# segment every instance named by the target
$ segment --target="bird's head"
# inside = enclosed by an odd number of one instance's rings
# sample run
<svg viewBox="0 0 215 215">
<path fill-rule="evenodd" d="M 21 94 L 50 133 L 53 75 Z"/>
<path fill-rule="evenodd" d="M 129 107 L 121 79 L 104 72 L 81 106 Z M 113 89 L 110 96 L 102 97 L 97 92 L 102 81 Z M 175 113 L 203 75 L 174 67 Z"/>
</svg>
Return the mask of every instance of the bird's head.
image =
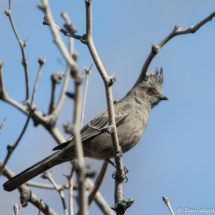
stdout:
<svg viewBox="0 0 215 215">
<path fill-rule="evenodd" d="M 150 108 L 152 108 L 158 104 L 161 100 L 168 100 L 168 98 L 162 95 L 162 88 L 163 80 L 164 82 L 162 67 L 160 73 L 157 70 L 154 72 L 147 73 L 146 76 L 145 80 L 141 83 L 137 84 L 129 93 L 135 95 L 135 100 L 140 103 L 146 103 L 148 104 Z"/>
</svg>

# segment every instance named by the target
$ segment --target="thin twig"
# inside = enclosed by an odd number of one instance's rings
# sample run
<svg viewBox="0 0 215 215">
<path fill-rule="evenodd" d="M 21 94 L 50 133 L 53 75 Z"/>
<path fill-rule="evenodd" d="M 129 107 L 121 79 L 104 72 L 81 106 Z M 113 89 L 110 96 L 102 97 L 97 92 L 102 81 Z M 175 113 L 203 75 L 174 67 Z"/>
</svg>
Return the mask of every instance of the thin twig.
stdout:
<svg viewBox="0 0 215 215">
<path fill-rule="evenodd" d="M 61 189 L 61 187 L 56 184 L 52 176 L 52 175 L 51 171 L 46 171 L 46 173 L 45 171 L 41 177 L 44 179 L 48 179 L 58 192 L 61 198 L 61 199 L 63 206 L 64 211 L 64 215 L 68 215 L 68 214 L 65 201 L 63 189 Z"/>
<path fill-rule="evenodd" d="M 145 79 L 145 75 L 150 64 L 152 60 L 157 54 L 160 50 L 169 40 L 178 35 L 193 33 L 194 33 L 201 27 L 206 23 L 209 21 L 211 21 L 214 16 L 215 16 L 215 12 L 212 13 L 212 14 L 207 17 L 207 18 L 200 22 L 195 26 L 191 26 L 190 28 L 186 29 L 183 28 L 176 24 L 173 31 L 157 45 L 152 45 L 151 53 L 150 53 L 143 66 L 141 73 L 136 82 L 134 86 L 139 83 L 140 83 Z"/>
<path fill-rule="evenodd" d="M 18 215 L 20 207 L 20 205 L 19 205 L 15 203 L 15 205 L 11 200 L 12 203 L 15 215 Z"/>
<path fill-rule="evenodd" d="M 39 68 L 39 69 L 35 83 L 32 96 L 31 103 L 31 110 L 33 107 L 34 101 L 37 87 L 40 75 L 41 75 L 42 69 L 46 60 L 44 57 L 39 58 L 39 61 L 38 61 L 40 65 Z"/>
<path fill-rule="evenodd" d="M 73 163 L 73 167 L 72 167 L 70 175 L 66 178 L 68 178 L 69 186 L 69 213 L 70 215 L 74 215 L 73 202 L 73 188 L 74 190 L 73 185 L 73 178 L 74 172 L 75 170 L 74 165 Z"/>
<path fill-rule="evenodd" d="M 3 61 L 0 61 L 0 93 L 4 91 L 4 87 L 3 78 L 2 71 Z"/>
<path fill-rule="evenodd" d="M 29 101 L 29 86 L 28 75 L 27 60 L 25 56 L 25 54 L 24 47 L 26 46 L 26 42 L 21 41 L 21 39 L 19 37 L 14 25 L 11 14 L 11 0 L 9 0 L 9 10 L 5 10 L 5 14 L 9 17 L 10 22 L 16 37 L 19 43 L 21 49 L 22 55 L 22 64 L 24 68 L 25 74 L 26 90 L 26 100 L 24 103 L 28 101 Z"/>
<path fill-rule="evenodd" d="M 0 127 L 0 134 L 1 132 L 3 127 L 7 117 L 6 116 L 3 120 L 3 121 Z"/>
<path fill-rule="evenodd" d="M 26 129 L 29 121 L 34 110 L 31 110 L 29 114 L 26 122 L 22 131 L 15 144 L 14 145 L 12 144 L 8 146 L 8 152 L 6 157 L 4 161 L 4 163 L 1 168 L 0 175 L 1 176 L 8 161 L 13 151 L 14 151 L 22 137 L 25 132 Z"/>
<path fill-rule="evenodd" d="M 46 215 L 58 215 L 56 212 L 45 203 L 43 202 L 44 201 L 40 202 L 40 198 L 35 195 L 25 184 L 24 184 L 17 188 L 20 193 L 20 197 L 21 203 L 23 207 L 27 206 L 28 201 L 29 202 L 35 206 L 35 207 L 39 209 L 41 206 L 41 211 Z M 15 175 L 6 165 L 5 168 L 3 172 L 3 176 L 4 176 L 9 179 L 13 178 Z M 0 167 L 4 166 L 3 165 L 3 163 L 0 159 Z"/>
<path fill-rule="evenodd" d="M 29 182 L 26 182 L 27 187 L 28 186 L 40 188 L 47 189 L 55 189 L 55 187 L 51 184 L 45 184 L 32 181 L 27 181 Z M 57 185 L 62 188 L 60 189 L 69 189 L 69 184 L 61 184 L 63 185 Z M 73 188 L 74 189 L 78 189 L 76 188 L 78 187 L 76 183 Z"/>
<path fill-rule="evenodd" d="M 91 69 L 85 68 L 86 76 L 85 84 L 84 93 L 82 105 L 82 110 L 81 119 L 81 123 L 80 128 L 82 128 L 83 124 L 84 117 L 85 107 L 86 98 L 87 92 L 88 83 L 89 77 L 92 72 L 92 70 L 91 70 L 93 65 L 93 63 L 90 68 Z"/>
<path fill-rule="evenodd" d="M 63 12 L 62 11 L 61 15 L 63 19 L 64 19 L 67 25 L 67 26 L 71 26 L 72 23 L 71 22 L 67 13 Z M 74 39 L 71 37 L 69 37 L 69 52 L 72 57 L 74 46 Z"/>
<path fill-rule="evenodd" d="M 171 207 L 170 203 L 170 199 L 169 199 L 165 196 L 162 197 L 164 202 L 167 206 L 169 209 L 172 215 L 174 215 L 174 213 Z"/>
</svg>

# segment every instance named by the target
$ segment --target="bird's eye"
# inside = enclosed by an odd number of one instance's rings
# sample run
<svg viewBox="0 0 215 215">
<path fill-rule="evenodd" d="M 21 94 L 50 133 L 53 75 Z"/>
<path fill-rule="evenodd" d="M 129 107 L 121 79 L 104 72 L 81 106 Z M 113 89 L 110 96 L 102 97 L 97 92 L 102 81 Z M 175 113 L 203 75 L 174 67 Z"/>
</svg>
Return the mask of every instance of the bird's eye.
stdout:
<svg viewBox="0 0 215 215">
<path fill-rule="evenodd" d="M 148 93 L 152 93 L 152 89 L 150 88 L 148 88 L 147 91 Z"/>
</svg>

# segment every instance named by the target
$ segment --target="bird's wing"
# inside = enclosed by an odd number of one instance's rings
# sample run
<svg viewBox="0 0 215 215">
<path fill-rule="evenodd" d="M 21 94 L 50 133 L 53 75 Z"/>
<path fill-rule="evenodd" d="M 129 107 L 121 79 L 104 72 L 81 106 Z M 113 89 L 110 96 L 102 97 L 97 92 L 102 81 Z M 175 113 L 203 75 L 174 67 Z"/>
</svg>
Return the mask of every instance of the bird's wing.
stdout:
<svg viewBox="0 0 215 215">
<path fill-rule="evenodd" d="M 102 132 L 107 131 L 107 130 L 109 127 L 109 119 L 108 112 L 106 111 L 103 113 L 102 113 L 99 115 L 85 126 L 81 131 L 81 138 L 82 142 L 85 141 L 90 138 L 96 136 Z M 115 111 L 115 117 L 116 127 L 118 127 L 125 119 L 129 114 L 132 107 L 130 104 L 125 104 L 123 105 Z"/>
<path fill-rule="evenodd" d="M 81 129 L 81 141 L 83 142 L 87 140 L 92 137 L 96 136 L 101 133 L 108 130 L 109 124 L 109 118 L 107 110 L 106 110 L 100 114 L 94 119 L 87 124 L 86 126 Z M 121 124 L 122 124 L 126 117 L 130 114 L 132 106 L 129 104 L 120 104 L 121 107 L 117 108 L 115 108 L 115 117 L 116 127 L 117 127 Z M 73 137 L 70 137 L 67 142 L 63 143 L 60 145 L 54 148 L 53 150 L 58 150 L 66 147 L 73 139 Z"/>
</svg>

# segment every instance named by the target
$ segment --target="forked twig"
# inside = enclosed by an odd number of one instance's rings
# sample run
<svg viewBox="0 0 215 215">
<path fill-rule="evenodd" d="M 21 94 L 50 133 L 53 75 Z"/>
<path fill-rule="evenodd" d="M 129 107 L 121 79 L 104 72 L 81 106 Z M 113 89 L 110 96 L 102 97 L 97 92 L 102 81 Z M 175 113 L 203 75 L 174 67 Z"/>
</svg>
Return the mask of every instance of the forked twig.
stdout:
<svg viewBox="0 0 215 215">
<path fill-rule="evenodd" d="M 32 106 L 29 106 L 30 111 L 23 129 L 20 135 L 14 145 L 12 144 L 11 143 L 8 147 L 8 152 L 3 164 L 3 165 L 0 171 L 0 176 L 1 176 L 4 170 L 5 166 L 7 163 L 11 155 L 19 143 L 26 130 L 27 127 L 30 119 L 35 109 L 33 107 L 35 97 L 37 86 L 42 69 L 45 62 L 45 58 L 39 58 L 39 63 L 40 65 L 37 77 L 36 79 L 34 88 L 32 96 L 31 105 Z"/>
<path fill-rule="evenodd" d="M 61 189 L 61 187 L 56 184 L 52 176 L 52 172 L 51 171 L 47 171 L 43 173 L 41 177 L 44 179 L 48 179 L 58 192 L 61 198 L 61 199 L 63 206 L 64 211 L 64 215 L 68 215 L 68 214 L 65 201 L 63 189 Z"/>
<path fill-rule="evenodd" d="M 186 29 L 183 28 L 176 24 L 173 31 L 166 37 L 157 45 L 152 45 L 151 53 L 149 55 L 145 62 L 141 71 L 141 73 L 136 82 L 134 86 L 139 83 L 140 83 L 145 79 L 145 75 L 150 64 L 152 60 L 158 53 L 163 46 L 170 40 L 174 37 L 178 35 L 193 33 L 194 33 L 201 27 L 206 23 L 209 21 L 211 21 L 214 16 L 215 16 L 215 12 L 214 12 L 202 21 L 200 22 L 195 26 L 191 26 L 190 28 Z"/>
<path fill-rule="evenodd" d="M 9 0 L 9 9 L 7 10 L 5 10 L 5 14 L 9 17 L 10 22 L 16 37 L 19 43 L 21 49 L 22 55 L 22 64 L 24 68 L 25 74 L 26 90 L 26 99 L 24 103 L 24 105 L 26 101 L 29 101 L 29 86 L 28 75 L 27 60 L 25 56 L 25 54 L 24 47 L 26 46 L 26 42 L 21 41 L 21 39 L 19 37 L 14 25 L 11 14 L 11 0 Z"/>
</svg>

